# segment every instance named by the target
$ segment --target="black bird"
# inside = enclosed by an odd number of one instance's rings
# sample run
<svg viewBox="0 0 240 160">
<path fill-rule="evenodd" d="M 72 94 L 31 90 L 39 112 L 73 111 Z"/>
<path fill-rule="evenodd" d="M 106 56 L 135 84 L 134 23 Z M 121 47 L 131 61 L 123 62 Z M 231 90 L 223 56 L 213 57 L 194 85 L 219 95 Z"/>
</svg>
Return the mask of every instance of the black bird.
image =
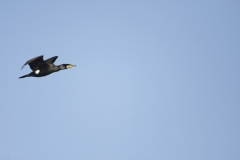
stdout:
<svg viewBox="0 0 240 160">
<path fill-rule="evenodd" d="M 59 56 L 55 56 L 46 60 L 43 60 L 43 55 L 36 57 L 26 62 L 22 67 L 22 69 L 28 64 L 30 67 L 32 71 L 32 72 L 26 75 L 20 77 L 18 78 L 33 77 L 41 77 L 46 76 L 50 74 L 64 69 L 68 69 L 74 67 L 76 67 L 76 65 L 68 64 L 62 64 L 58 66 L 57 66 L 53 64 L 58 57 Z"/>
</svg>

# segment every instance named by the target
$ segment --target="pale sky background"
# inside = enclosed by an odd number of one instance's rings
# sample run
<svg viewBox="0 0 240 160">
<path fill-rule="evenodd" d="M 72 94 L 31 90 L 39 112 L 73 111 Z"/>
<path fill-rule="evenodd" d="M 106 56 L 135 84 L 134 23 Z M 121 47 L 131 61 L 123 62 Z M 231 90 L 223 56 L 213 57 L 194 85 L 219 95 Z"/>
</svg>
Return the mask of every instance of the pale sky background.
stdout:
<svg viewBox="0 0 240 160">
<path fill-rule="evenodd" d="M 240 6 L 240 1 L 234 0 L 162 0 L 112 0 L 46 1 L 18 1 L 0 0 L 0 54 L 1 64 L 0 71 L 1 75 L 0 104 L 0 160 L 240 160 Z M 22 66 L 27 60 L 43 54 L 45 59 L 55 56 L 60 56 L 54 64 L 70 63 L 78 66 L 74 69 L 65 70 L 42 78 L 33 78 L 17 79 L 21 76 L 31 72 L 28 65 L 21 71 Z"/>
</svg>

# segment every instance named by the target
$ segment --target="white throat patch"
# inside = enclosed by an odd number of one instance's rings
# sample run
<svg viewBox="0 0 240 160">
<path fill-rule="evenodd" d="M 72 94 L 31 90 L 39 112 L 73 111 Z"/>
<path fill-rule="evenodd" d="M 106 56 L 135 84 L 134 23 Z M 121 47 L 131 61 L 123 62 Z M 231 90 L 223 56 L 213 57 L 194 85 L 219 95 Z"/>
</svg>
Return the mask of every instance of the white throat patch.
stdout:
<svg viewBox="0 0 240 160">
<path fill-rule="evenodd" d="M 36 69 L 35 74 L 37 74 L 41 71 L 39 70 L 37 70 Z"/>
</svg>

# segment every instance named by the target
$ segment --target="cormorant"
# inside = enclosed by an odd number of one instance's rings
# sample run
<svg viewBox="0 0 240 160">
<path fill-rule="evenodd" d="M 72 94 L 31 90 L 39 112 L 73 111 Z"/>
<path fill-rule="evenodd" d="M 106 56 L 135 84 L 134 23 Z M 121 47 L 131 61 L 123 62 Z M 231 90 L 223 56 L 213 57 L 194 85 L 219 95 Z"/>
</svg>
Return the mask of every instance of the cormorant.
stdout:
<svg viewBox="0 0 240 160">
<path fill-rule="evenodd" d="M 31 77 L 39 77 L 46 76 L 50 74 L 64 69 L 68 69 L 74 67 L 76 67 L 76 65 L 68 64 L 62 64 L 58 66 L 57 66 L 53 64 L 58 57 L 59 56 L 55 56 L 46 60 L 43 60 L 43 55 L 36 57 L 26 62 L 22 67 L 22 68 L 28 64 L 30 67 L 32 71 L 32 72 L 26 75 L 19 77 L 20 80 L 20 78 Z"/>
</svg>

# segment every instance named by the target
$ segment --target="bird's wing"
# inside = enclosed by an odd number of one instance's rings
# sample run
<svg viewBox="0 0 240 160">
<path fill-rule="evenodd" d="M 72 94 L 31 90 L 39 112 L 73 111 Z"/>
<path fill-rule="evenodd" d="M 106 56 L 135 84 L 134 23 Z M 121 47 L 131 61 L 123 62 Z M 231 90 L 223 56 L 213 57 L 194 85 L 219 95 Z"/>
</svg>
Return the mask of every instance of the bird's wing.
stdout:
<svg viewBox="0 0 240 160">
<path fill-rule="evenodd" d="M 58 57 L 59 56 L 55 56 L 50 58 L 46 60 L 44 61 L 49 64 L 53 64 L 56 60 Z"/>
<path fill-rule="evenodd" d="M 22 67 L 22 68 L 28 64 L 32 70 L 33 71 L 34 71 L 40 68 L 46 67 L 47 65 L 43 59 L 43 55 L 36 57 L 26 62 Z"/>
</svg>

